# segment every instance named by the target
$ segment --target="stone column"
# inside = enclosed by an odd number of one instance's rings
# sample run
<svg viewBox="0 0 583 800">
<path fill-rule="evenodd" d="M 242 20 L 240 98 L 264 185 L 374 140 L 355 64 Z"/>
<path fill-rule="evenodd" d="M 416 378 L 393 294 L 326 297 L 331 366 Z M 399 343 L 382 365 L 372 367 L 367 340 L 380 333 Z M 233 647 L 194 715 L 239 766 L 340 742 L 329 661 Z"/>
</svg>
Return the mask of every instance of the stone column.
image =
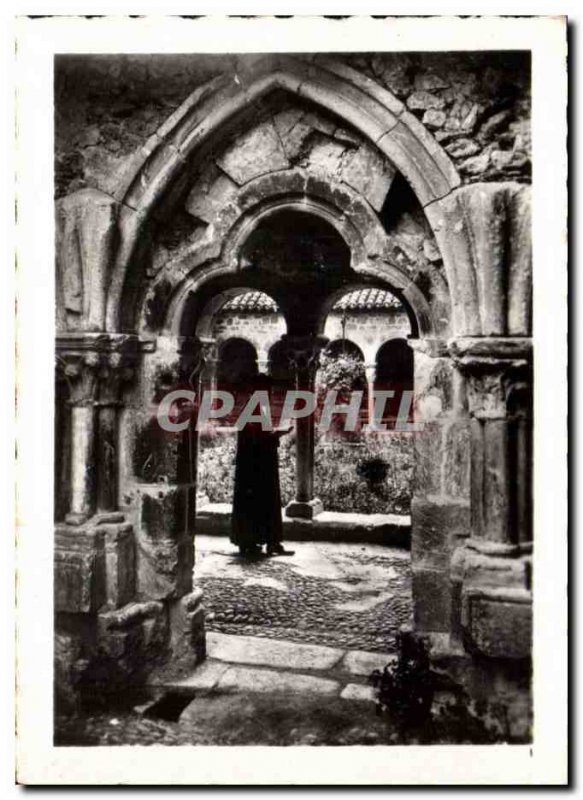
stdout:
<svg viewBox="0 0 583 800">
<path fill-rule="evenodd" d="M 530 554 L 532 547 L 531 514 L 531 454 L 532 450 L 531 403 L 531 341 L 526 338 L 492 338 L 459 338 L 449 345 L 455 361 L 467 379 L 471 426 L 471 534 L 464 547 L 455 554 L 452 567 L 452 580 L 457 601 L 454 610 L 453 631 L 468 650 L 492 657 L 525 658 L 530 654 L 531 628 Z"/>
<path fill-rule="evenodd" d="M 129 376 L 128 359 L 133 359 L 139 350 L 138 337 L 122 334 L 83 333 L 61 335 L 57 340 L 57 359 L 69 389 L 71 466 L 70 473 L 69 508 L 64 524 L 57 525 L 55 556 L 55 606 L 58 611 L 81 613 L 93 612 L 104 605 L 114 608 L 120 607 L 133 599 L 135 583 L 133 527 L 117 509 L 118 475 L 118 416 L 121 382 Z"/>
<path fill-rule="evenodd" d="M 315 420 L 313 415 L 296 420 L 296 497 L 286 506 L 286 516 L 294 518 L 312 519 L 324 510 L 320 500 L 314 497 L 313 481 L 314 471 Z M 296 390 L 315 392 L 315 376 L 318 366 L 320 353 L 327 343 L 326 337 L 308 336 L 283 336 L 291 372 L 294 377 Z"/>
<path fill-rule="evenodd" d="M 105 355 L 99 369 L 98 398 L 96 402 L 98 430 L 97 445 L 97 511 L 102 513 L 115 512 L 118 507 L 118 423 L 119 411 L 122 405 L 122 397 L 123 384 L 133 377 L 134 371 L 126 355 L 116 352 Z"/>
<path fill-rule="evenodd" d="M 209 338 L 199 338 L 200 355 L 202 366 L 202 370 L 200 374 L 201 380 L 201 390 L 217 391 L 217 381 L 219 360 L 218 347 L 216 340 Z"/>
<path fill-rule="evenodd" d="M 367 422 L 370 426 L 374 424 L 374 394 L 376 375 L 376 364 L 365 364 L 365 373 L 367 384 Z"/>
<path fill-rule="evenodd" d="M 260 350 L 258 353 L 257 361 L 257 365 L 259 374 L 268 375 L 269 371 L 269 357 L 267 352 Z"/>
<path fill-rule="evenodd" d="M 71 450 L 71 479 L 69 509 L 66 520 L 69 524 L 80 525 L 92 515 L 95 509 L 95 484 L 94 461 L 95 427 L 95 403 L 99 362 L 99 355 L 95 353 L 64 353 L 59 356 L 70 391 L 68 403 L 70 408 Z"/>
</svg>

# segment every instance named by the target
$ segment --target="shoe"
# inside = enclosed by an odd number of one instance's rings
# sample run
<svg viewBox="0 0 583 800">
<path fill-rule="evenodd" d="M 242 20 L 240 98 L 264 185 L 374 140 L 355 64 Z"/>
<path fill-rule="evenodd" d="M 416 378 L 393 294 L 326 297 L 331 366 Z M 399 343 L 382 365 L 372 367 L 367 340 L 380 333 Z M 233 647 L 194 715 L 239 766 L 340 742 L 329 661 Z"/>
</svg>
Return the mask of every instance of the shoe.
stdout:
<svg viewBox="0 0 583 800">
<path fill-rule="evenodd" d="M 251 559 L 262 557 L 263 553 L 259 546 L 250 546 L 246 547 L 239 547 L 239 553 L 242 558 Z"/>
<path fill-rule="evenodd" d="M 268 546 L 266 551 L 268 556 L 293 556 L 296 552 L 291 550 L 287 550 L 280 544 Z"/>
</svg>

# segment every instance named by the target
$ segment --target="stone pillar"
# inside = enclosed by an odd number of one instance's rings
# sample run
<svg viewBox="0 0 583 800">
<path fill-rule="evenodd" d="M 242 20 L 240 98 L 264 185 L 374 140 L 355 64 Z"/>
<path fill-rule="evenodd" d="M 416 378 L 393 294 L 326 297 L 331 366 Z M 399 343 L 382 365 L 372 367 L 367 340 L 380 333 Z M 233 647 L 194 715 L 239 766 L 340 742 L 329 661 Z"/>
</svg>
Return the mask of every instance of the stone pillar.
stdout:
<svg viewBox="0 0 583 800">
<path fill-rule="evenodd" d="M 139 500 L 137 537 L 140 554 L 140 567 L 138 575 L 138 586 L 141 595 L 157 601 L 175 601 L 192 591 L 194 556 L 194 532 L 196 508 L 196 472 L 198 439 L 193 416 L 185 430 L 177 432 L 163 431 L 155 417 L 149 417 L 147 422 L 136 434 L 136 447 L 141 452 L 140 460 L 154 464 L 153 472 L 137 473 L 136 489 Z M 205 378 L 202 345 L 195 338 L 158 340 L 156 349 L 146 366 L 146 377 L 141 402 L 158 404 L 168 392 L 181 388 L 196 391 Z"/>
<path fill-rule="evenodd" d="M 123 334 L 81 333 L 61 335 L 57 340 L 57 360 L 69 389 L 71 467 L 70 474 L 69 509 L 64 524 L 57 526 L 55 591 L 57 611 L 90 613 L 103 605 L 116 608 L 130 601 L 134 596 L 135 572 L 133 527 L 117 509 L 118 475 L 117 418 L 121 397 L 121 384 L 133 374 L 128 364 L 136 359 L 139 349 L 137 337 Z"/>
<path fill-rule="evenodd" d="M 459 369 L 467 377 L 471 424 L 471 536 L 453 558 L 452 581 L 455 598 L 452 632 L 470 652 L 501 658 L 526 658 L 530 656 L 531 636 L 531 476 L 532 431 L 531 412 L 531 341 L 526 338 L 460 338 L 451 343 L 450 348 Z"/>
<path fill-rule="evenodd" d="M 365 364 L 365 373 L 367 384 L 367 423 L 370 425 L 374 425 L 374 394 L 376 375 L 376 364 Z"/>
<path fill-rule="evenodd" d="M 95 510 L 95 483 L 94 460 L 95 430 L 95 403 L 99 362 L 99 355 L 95 353 L 84 353 L 66 352 L 60 354 L 59 358 L 66 379 L 69 385 L 69 397 L 71 441 L 71 479 L 69 506 L 69 511 L 66 516 L 66 521 L 73 525 L 79 525 L 86 521 Z"/>
<path fill-rule="evenodd" d="M 201 338 L 198 341 L 199 352 L 200 354 L 202 369 L 200 373 L 201 383 L 200 390 L 217 391 L 217 381 L 219 361 L 218 345 L 216 340 L 209 338 Z"/>
<path fill-rule="evenodd" d="M 293 518 L 312 519 L 324 510 L 320 500 L 314 497 L 313 481 L 314 469 L 315 420 L 313 415 L 296 420 L 296 497 L 286 507 L 286 515 Z M 318 366 L 320 353 L 328 341 L 325 337 L 307 335 L 282 337 L 286 347 L 286 352 L 292 375 L 294 376 L 296 390 L 315 392 L 315 376 Z"/>
<path fill-rule="evenodd" d="M 127 355 L 117 352 L 108 354 L 104 357 L 99 370 L 98 398 L 96 402 L 98 430 L 97 445 L 97 512 L 116 512 L 118 504 L 118 419 L 122 401 L 123 385 L 133 377 L 134 370 Z"/>
<path fill-rule="evenodd" d="M 257 365 L 259 374 L 268 375 L 269 373 L 269 357 L 267 352 L 260 350 L 258 353 L 257 361 Z"/>
<path fill-rule="evenodd" d="M 415 456 L 411 510 L 411 551 L 414 629 L 420 633 L 448 634 L 450 628 L 452 604 L 450 570 L 451 556 L 470 534 L 470 433 L 464 377 L 456 370 L 444 341 L 435 339 L 409 340 L 414 350 L 415 419 L 423 428 L 414 434 Z"/>
</svg>

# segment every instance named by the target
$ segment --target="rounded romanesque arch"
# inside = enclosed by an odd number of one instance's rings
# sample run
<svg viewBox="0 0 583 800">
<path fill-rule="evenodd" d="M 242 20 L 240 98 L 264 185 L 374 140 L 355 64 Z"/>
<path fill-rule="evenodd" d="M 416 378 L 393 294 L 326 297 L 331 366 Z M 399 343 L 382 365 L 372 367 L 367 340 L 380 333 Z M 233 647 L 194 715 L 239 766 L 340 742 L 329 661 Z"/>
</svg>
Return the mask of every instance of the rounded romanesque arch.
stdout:
<svg viewBox="0 0 583 800">
<path fill-rule="evenodd" d="M 326 347 L 325 354 L 332 358 L 334 358 L 344 354 L 355 358 L 355 359 L 364 363 L 364 356 L 360 347 L 349 339 L 337 339 L 330 342 Z"/>
<path fill-rule="evenodd" d="M 376 354 L 377 381 L 385 383 L 398 382 L 403 384 L 405 389 L 413 389 L 413 351 L 405 339 L 395 338 L 383 343 Z"/>
<path fill-rule="evenodd" d="M 388 251 L 386 235 L 378 218 L 371 208 L 353 189 L 325 178 L 315 179 L 303 169 L 293 169 L 257 178 L 242 188 L 240 194 L 227 205 L 208 231 L 208 236 L 199 242 L 178 261 L 170 261 L 157 275 L 143 300 L 139 326 L 151 327 L 149 308 L 159 305 L 159 297 L 163 297 L 164 311 L 153 326 L 167 335 L 185 334 L 181 326 L 182 318 L 189 313 L 190 299 L 206 285 L 214 281 L 241 275 L 239 280 L 249 284 L 249 288 L 265 288 L 248 283 L 253 276 L 240 264 L 240 255 L 245 243 L 259 226 L 284 211 L 311 214 L 334 228 L 349 249 L 351 271 L 364 283 L 354 283 L 354 288 L 372 284 L 390 290 L 401 300 L 410 317 L 413 336 L 439 336 L 440 326 L 426 297 L 404 269 L 394 264 Z M 330 293 L 320 323 L 322 329 L 328 312 L 346 287 Z"/>
</svg>

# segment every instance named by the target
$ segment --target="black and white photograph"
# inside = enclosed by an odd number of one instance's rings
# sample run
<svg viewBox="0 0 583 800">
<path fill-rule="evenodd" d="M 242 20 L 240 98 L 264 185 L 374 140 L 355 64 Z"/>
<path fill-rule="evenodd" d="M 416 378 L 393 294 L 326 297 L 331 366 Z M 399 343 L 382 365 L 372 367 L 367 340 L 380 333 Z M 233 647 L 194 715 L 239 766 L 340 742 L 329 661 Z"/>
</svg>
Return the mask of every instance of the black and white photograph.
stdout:
<svg viewBox="0 0 583 800">
<path fill-rule="evenodd" d="M 42 531 L 46 584 L 35 586 L 47 641 L 46 690 L 51 699 L 45 746 L 68 761 L 53 782 L 149 782 L 149 778 L 124 778 L 123 753 L 167 755 L 176 770 L 185 753 L 195 752 L 188 782 L 213 783 L 200 764 L 206 750 L 273 753 L 288 761 L 307 752 L 314 761 L 308 782 L 333 779 L 317 759 L 333 753 L 337 764 L 357 750 L 387 762 L 377 777 L 361 775 L 356 783 L 391 783 L 392 753 L 440 753 L 503 752 L 507 767 L 537 746 L 536 657 L 532 608 L 547 594 L 536 551 L 557 553 L 557 636 L 561 636 L 566 514 L 560 459 L 556 468 L 556 528 L 550 531 L 537 499 L 547 479 L 535 467 L 545 451 L 538 427 L 566 450 L 565 385 L 559 385 L 553 431 L 537 393 L 552 376 L 552 351 L 537 339 L 537 272 L 557 271 L 557 295 L 541 299 L 560 314 L 567 262 L 550 225 L 566 226 L 564 127 L 549 128 L 559 188 L 549 220 L 549 248 L 538 258 L 536 233 L 547 212 L 533 212 L 537 176 L 549 179 L 536 143 L 536 58 L 543 43 L 558 64 L 542 88 L 565 114 L 565 20 L 532 18 L 535 44 L 520 39 L 518 21 L 498 19 L 500 38 L 488 33 L 487 19 L 434 18 L 435 31 L 457 30 L 457 48 L 432 35 L 432 19 L 413 20 L 393 48 L 388 19 L 367 19 L 376 35 L 358 38 L 358 19 L 318 20 L 355 33 L 288 48 L 276 33 L 294 20 L 272 20 L 274 35 L 234 45 L 203 47 L 205 19 L 167 21 L 193 31 L 198 45 L 154 48 L 151 26 L 136 49 L 127 17 L 123 34 L 108 44 L 104 18 L 79 23 L 96 34 L 94 45 L 64 48 L 46 24 L 41 85 L 53 87 L 42 106 L 53 109 L 39 205 L 47 206 L 53 250 L 43 253 L 48 321 L 37 360 L 47 372 L 42 460 L 50 471 L 37 511 L 52 514 Z M 94 753 L 112 753 L 106 778 L 82 772 Z M 24 62 L 36 30 L 52 20 L 28 20 L 22 31 Z M 31 199 L 23 202 L 22 234 L 35 239 Z M 250 763 L 239 783 L 268 783 L 268 776 Z M 258 18 L 232 22 L 253 37 Z M 28 650 L 19 666 L 26 674 L 35 656 Z M 23 134 L 34 138 L 32 119 L 24 118 Z M 564 349 L 558 349 L 554 366 L 563 369 Z M 19 561 L 25 587 L 28 561 Z"/>
</svg>

